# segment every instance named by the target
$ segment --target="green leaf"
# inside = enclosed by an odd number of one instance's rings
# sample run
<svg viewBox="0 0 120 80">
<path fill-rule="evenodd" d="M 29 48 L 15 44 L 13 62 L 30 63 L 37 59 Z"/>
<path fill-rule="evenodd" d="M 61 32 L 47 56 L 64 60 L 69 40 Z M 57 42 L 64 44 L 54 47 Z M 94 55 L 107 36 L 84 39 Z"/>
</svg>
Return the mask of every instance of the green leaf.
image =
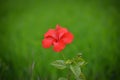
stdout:
<svg viewBox="0 0 120 80">
<path fill-rule="evenodd" d="M 77 56 L 80 57 L 82 56 L 82 53 L 78 53 Z"/>
<path fill-rule="evenodd" d="M 81 80 L 86 80 L 85 76 L 82 72 L 79 77 L 80 77 Z"/>
<path fill-rule="evenodd" d="M 82 62 L 78 62 L 78 66 L 82 66 L 86 64 L 84 61 Z"/>
<path fill-rule="evenodd" d="M 86 64 L 85 60 L 80 57 L 77 57 L 76 60 L 76 64 L 77 62 L 78 66 L 84 66 Z"/>
<path fill-rule="evenodd" d="M 52 65 L 58 69 L 65 69 L 66 67 L 65 61 L 63 60 L 57 60 L 51 63 L 51 65 Z"/>
<path fill-rule="evenodd" d="M 61 77 L 57 80 L 68 80 L 66 78 L 62 77 Z"/>
<path fill-rule="evenodd" d="M 71 64 L 72 62 L 72 61 L 68 59 L 65 63 L 66 64 Z"/>
<path fill-rule="evenodd" d="M 79 66 L 77 65 L 70 65 L 70 69 L 73 73 L 74 74 L 76 79 L 79 80 L 80 80 L 79 77 L 81 73 L 81 70 Z"/>
</svg>

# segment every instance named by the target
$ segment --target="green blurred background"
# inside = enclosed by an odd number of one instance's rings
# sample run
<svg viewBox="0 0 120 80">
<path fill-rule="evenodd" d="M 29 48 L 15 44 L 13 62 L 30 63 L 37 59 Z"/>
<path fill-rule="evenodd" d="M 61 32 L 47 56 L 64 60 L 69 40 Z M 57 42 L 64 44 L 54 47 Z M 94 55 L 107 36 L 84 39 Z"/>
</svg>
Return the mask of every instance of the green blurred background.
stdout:
<svg viewBox="0 0 120 80">
<path fill-rule="evenodd" d="M 120 52 L 119 48 L 120 46 L 120 31 L 119 33 L 120 27 L 120 0 L 0 0 L 0 80 L 57 80 L 58 77 L 67 75 L 67 73 L 56 69 L 49 64 L 56 59 L 61 59 L 61 53 L 65 54 L 66 58 L 71 58 L 78 53 L 83 53 L 83 58 L 89 63 L 82 69 L 87 79 L 88 80 L 120 80 Z M 47 49 L 42 48 L 41 42 L 43 38 L 44 33 L 50 28 L 55 28 L 56 24 L 60 24 L 60 25 L 69 29 L 74 35 L 74 40 L 72 44 L 66 46 L 66 48 L 60 53 L 56 53 L 51 49 L 53 48 Z"/>
</svg>

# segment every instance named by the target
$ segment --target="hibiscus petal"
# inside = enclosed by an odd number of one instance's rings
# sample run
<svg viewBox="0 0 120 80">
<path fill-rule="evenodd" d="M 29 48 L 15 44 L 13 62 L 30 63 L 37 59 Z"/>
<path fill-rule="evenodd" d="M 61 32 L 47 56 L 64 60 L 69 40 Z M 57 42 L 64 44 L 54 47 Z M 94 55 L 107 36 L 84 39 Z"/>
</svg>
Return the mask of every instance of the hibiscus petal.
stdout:
<svg viewBox="0 0 120 80">
<path fill-rule="evenodd" d="M 56 25 L 56 30 L 58 34 L 59 39 L 66 33 L 69 31 L 65 28 L 63 28 L 59 25 Z"/>
<path fill-rule="evenodd" d="M 44 36 L 45 38 L 50 37 L 55 38 L 53 39 L 57 39 L 56 30 L 52 29 L 49 29 L 48 32 L 46 32 Z"/>
<path fill-rule="evenodd" d="M 62 42 L 55 42 L 53 43 L 54 47 L 55 48 L 53 48 L 55 52 L 59 52 L 65 48 L 65 44 Z"/>
<path fill-rule="evenodd" d="M 66 33 L 65 33 L 61 40 L 66 44 L 68 44 L 72 42 L 74 37 L 72 33 L 68 32 Z"/>
<path fill-rule="evenodd" d="M 56 26 L 56 30 L 60 29 L 61 27 L 58 23 Z"/>
<path fill-rule="evenodd" d="M 48 48 L 52 45 L 53 39 L 51 38 L 44 38 L 46 39 L 42 40 L 42 45 L 44 48 Z"/>
</svg>

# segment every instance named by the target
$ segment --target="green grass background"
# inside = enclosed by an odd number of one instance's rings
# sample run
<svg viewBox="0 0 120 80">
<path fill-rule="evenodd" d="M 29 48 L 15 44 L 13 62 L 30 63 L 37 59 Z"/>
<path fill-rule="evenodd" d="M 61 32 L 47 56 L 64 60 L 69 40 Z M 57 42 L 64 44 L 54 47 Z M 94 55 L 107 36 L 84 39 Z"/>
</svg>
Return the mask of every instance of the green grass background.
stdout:
<svg viewBox="0 0 120 80">
<path fill-rule="evenodd" d="M 58 77 L 67 75 L 67 73 L 56 69 L 49 64 L 56 59 L 61 59 L 62 57 L 61 53 L 65 54 L 66 58 L 71 58 L 78 53 L 83 53 L 83 58 L 89 63 L 82 69 L 87 79 L 88 80 L 120 80 L 119 73 L 120 75 L 120 67 L 119 63 L 120 57 L 120 49 L 119 51 L 120 43 L 120 36 L 119 32 L 120 28 L 120 10 L 119 12 L 120 7 L 119 0 L 4 0 L 0 2 L 0 80 L 57 80 Z M 60 25 L 69 29 L 74 35 L 74 40 L 72 44 L 66 46 L 66 48 L 60 53 L 56 53 L 51 49 L 53 48 L 47 49 L 42 48 L 41 42 L 43 38 L 44 33 L 50 28 L 55 28 L 56 24 L 60 24 Z"/>
</svg>

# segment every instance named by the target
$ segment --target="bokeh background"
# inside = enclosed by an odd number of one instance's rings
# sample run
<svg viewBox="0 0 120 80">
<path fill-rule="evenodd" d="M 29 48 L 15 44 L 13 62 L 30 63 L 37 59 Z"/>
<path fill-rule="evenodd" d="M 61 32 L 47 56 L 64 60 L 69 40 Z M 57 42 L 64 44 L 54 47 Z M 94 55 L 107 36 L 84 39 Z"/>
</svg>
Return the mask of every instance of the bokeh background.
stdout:
<svg viewBox="0 0 120 80">
<path fill-rule="evenodd" d="M 62 59 L 61 53 L 65 53 L 66 58 L 71 58 L 77 54 L 81 52 L 83 54 L 83 58 L 89 63 L 82 69 L 87 79 L 88 80 L 120 80 L 120 49 L 119 51 L 120 43 L 120 31 L 119 33 L 120 27 L 120 0 L 0 0 L 0 80 L 57 80 L 58 77 L 67 75 L 67 72 L 62 71 L 55 68 L 50 65 L 51 62 L 57 59 Z M 60 25 L 69 29 L 74 35 L 74 40 L 72 44 L 66 46 L 66 48 L 60 53 L 56 53 L 51 49 L 53 48 L 47 49 L 42 48 L 41 42 L 43 38 L 44 33 L 50 28 L 55 28 L 56 24 L 60 24 Z"/>
</svg>

